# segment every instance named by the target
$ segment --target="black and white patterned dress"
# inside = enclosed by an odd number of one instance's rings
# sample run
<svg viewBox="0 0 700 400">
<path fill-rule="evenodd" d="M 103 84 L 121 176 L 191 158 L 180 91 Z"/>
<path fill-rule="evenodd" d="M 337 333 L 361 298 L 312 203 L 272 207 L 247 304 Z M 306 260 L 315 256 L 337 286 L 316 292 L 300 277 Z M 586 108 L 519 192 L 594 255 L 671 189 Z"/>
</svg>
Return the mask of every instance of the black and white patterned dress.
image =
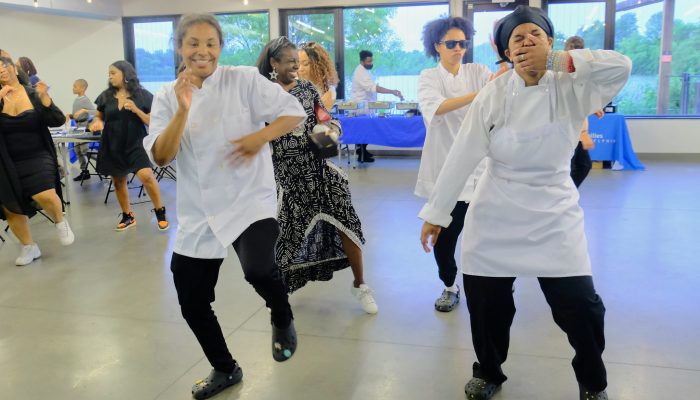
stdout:
<svg viewBox="0 0 700 400">
<path fill-rule="evenodd" d="M 309 281 L 326 281 L 331 279 L 334 272 L 349 267 L 349 261 L 343 249 L 340 232 L 344 233 L 360 247 L 365 242 L 361 228 L 361 223 L 353 207 L 346 174 L 330 161 L 318 158 L 312 151 L 308 136 L 317 122 L 314 112 L 314 103 L 322 103 L 319 95 L 311 82 L 299 80 L 297 85 L 288 92 L 297 98 L 306 111 L 308 117 L 304 123 L 291 132 L 271 142 L 273 153 L 273 163 L 278 192 L 278 218 L 281 232 L 276 247 L 276 260 L 284 274 L 290 293 L 302 287 Z"/>
</svg>

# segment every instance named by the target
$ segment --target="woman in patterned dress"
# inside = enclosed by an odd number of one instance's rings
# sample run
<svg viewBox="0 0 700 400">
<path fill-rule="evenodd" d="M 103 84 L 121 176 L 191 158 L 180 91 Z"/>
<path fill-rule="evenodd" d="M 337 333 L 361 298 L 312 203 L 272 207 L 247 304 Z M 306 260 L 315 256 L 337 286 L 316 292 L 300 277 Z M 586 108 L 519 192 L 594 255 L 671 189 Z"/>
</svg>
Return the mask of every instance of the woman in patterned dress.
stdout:
<svg viewBox="0 0 700 400">
<path fill-rule="evenodd" d="M 281 232 L 276 248 L 276 259 L 285 276 L 290 293 L 302 287 L 309 281 L 326 281 L 331 279 L 334 272 L 350 266 L 355 277 L 351 292 L 361 303 L 365 312 L 374 315 L 377 311 L 377 306 L 371 294 L 371 289 L 364 283 L 361 245 L 365 242 L 361 228 L 361 223 L 352 204 L 347 177 L 343 171 L 328 160 L 321 159 L 312 152 L 309 136 L 317 122 L 314 110 L 316 104 L 323 106 L 320 96 L 311 82 L 298 79 L 299 57 L 296 46 L 284 36 L 268 42 L 258 58 L 257 67 L 262 75 L 281 85 L 288 92 L 298 98 L 307 113 L 307 120 L 290 133 L 272 141 L 274 171 L 278 189 L 278 216 Z"/>
</svg>

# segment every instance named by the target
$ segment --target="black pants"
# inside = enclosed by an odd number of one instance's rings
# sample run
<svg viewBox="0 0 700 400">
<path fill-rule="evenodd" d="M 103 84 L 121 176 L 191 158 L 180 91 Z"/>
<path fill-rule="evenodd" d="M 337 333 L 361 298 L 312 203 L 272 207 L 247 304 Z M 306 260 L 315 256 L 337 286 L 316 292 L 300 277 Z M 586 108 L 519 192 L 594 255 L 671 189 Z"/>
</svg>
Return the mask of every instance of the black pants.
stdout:
<svg viewBox="0 0 700 400">
<path fill-rule="evenodd" d="M 555 322 L 567 335 L 569 342 L 576 351 L 572 363 L 578 382 L 589 390 L 602 391 L 607 387 L 606 370 L 601 357 L 605 346 L 604 331 L 604 319 L 605 309 L 602 300 L 595 291 L 591 276 L 578 276 L 559 278 L 539 278 L 540 286 L 551 309 Z M 509 345 L 510 328 L 515 312 L 515 307 L 513 299 L 513 285 L 515 278 L 484 277 L 464 274 L 463 278 L 472 331 L 472 339 L 478 362 L 474 364 L 473 376 L 498 384 L 503 382 L 507 379 L 500 366 L 506 361 Z"/>
<path fill-rule="evenodd" d="M 578 188 L 585 179 L 589 173 L 592 167 L 592 162 L 588 150 L 583 149 L 582 143 L 580 141 L 576 148 L 573 156 L 571 160 L 571 170 L 570 174 L 576 186 Z"/>
<path fill-rule="evenodd" d="M 182 314 L 195 335 L 211 365 L 219 371 L 232 372 L 236 363 L 229 351 L 219 324 L 211 305 L 215 298 L 215 288 L 223 259 L 203 259 L 193 258 L 174 253 L 172 257 L 171 268 Z M 286 287 L 274 258 L 274 246 L 279 233 L 279 227 L 276 219 L 266 219 L 253 223 L 233 244 L 243 269 L 245 278 L 265 301 L 267 306 L 272 310 L 272 321 L 277 327 L 286 328 L 290 324 L 293 317 L 288 300 Z"/>
<path fill-rule="evenodd" d="M 455 251 L 457 246 L 458 238 L 463 228 L 465 216 L 468 209 L 469 204 L 459 200 L 451 213 L 452 221 L 448 227 L 441 230 L 433 250 L 434 255 L 438 268 L 439 276 L 446 287 L 451 287 L 455 282 L 458 270 L 455 257 Z"/>
</svg>

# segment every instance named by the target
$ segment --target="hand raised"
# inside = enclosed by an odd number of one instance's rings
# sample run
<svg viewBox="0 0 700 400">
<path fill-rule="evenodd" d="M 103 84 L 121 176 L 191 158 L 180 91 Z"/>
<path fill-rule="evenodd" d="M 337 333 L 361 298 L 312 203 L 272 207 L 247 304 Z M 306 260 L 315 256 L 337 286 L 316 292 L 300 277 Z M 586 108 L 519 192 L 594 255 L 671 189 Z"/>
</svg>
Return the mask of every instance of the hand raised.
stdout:
<svg viewBox="0 0 700 400">
<path fill-rule="evenodd" d="M 124 108 L 134 113 L 136 113 L 141 110 L 136 106 L 136 105 L 132 99 L 126 99 L 124 103 Z"/>
<path fill-rule="evenodd" d="M 41 81 L 40 81 L 36 83 L 35 89 L 38 95 L 41 97 L 48 95 L 48 91 L 49 87 L 48 86 L 45 82 Z"/>
<path fill-rule="evenodd" d="M 192 101 L 192 97 L 194 86 L 191 79 L 191 72 L 187 69 L 182 72 L 179 75 L 174 88 L 178 103 L 179 107 L 185 110 L 189 110 Z"/>
<path fill-rule="evenodd" d="M 533 71 L 537 72 L 546 70 L 547 62 L 547 57 L 551 48 L 548 39 L 546 35 L 536 36 L 528 33 L 525 41 L 532 44 L 528 46 L 523 46 L 515 50 L 513 55 L 512 60 L 516 68 L 519 68 L 525 71 Z"/>
</svg>

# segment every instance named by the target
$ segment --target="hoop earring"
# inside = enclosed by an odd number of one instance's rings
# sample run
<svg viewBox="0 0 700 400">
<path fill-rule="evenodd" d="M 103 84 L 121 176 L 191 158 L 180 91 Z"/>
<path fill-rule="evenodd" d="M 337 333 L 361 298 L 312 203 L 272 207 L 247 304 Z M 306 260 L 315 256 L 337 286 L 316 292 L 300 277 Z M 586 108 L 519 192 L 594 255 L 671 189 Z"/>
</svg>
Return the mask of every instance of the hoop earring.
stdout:
<svg viewBox="0 0 700 400">
<path fill-rule="evenodd" d="M 276 80 L 278 76 L 278 74 L 275 67 L 273 67 L 273 71 L 269 73 L 270 77 L 270 80 Z"/>
</svg>

